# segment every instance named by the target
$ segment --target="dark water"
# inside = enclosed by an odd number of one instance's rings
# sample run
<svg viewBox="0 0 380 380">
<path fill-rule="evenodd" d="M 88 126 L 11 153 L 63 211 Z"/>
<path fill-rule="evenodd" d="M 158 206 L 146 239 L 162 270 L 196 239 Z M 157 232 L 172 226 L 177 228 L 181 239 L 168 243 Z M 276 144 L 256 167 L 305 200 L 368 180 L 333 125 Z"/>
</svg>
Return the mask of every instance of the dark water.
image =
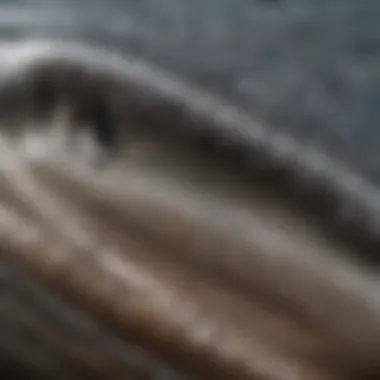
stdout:
<svg viewBox="0 0 380 380">
<path fill-rule="evenodd" d="M 314 144 L 345 160 L 346 164 L 370 176 L 380 187 L 380 1 L 376 0 L 83 0 L 7 0 L 0 2 L 0 29 L 4 36 L 18 37 L 27 35 L 40 36 L 65 35 L 76 39 L 84 38 L 119 47 L 202 84 L 267 119 L 279 128 L 284 128 Z"/>
</svg>

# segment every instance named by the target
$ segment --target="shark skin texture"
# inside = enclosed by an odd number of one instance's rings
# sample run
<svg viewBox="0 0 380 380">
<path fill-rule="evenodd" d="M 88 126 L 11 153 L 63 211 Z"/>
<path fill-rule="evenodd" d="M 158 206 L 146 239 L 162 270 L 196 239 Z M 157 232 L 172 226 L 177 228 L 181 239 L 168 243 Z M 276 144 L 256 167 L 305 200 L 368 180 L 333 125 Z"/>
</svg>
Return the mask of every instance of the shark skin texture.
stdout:
<svg viewBox="0 0 380 380">
<path fill-rule="evenodd" d="M 0 247 L 3 255 L 0 311 L 4 376 L 25 378 L 116 379 L 122 378 L 173 379 L 207 378 L 246 379 L 373 379 L 379 375 L 378 291 L 379 213 L 378 106 L 380 6 L 376 1 L 212 1 L 115 1 L 110 2 L 70 1 L 0 2 L 0 29 L 4 43 L 0 47 L 0 122 L 4 125 L 1 138 L 0 199 L 4 210 L 0 216 Z M 45 150 L 57 140 L 27 121 L 42 120 L 45 126 L 52 122 L 57 93 L 67 96 L 75 127 L 70 133 L 79 141 L 80 155 L 68 155 L 60 137 L 54 150 Z M 55 220 L 38 200 L 32 205 L 17 178 L 31 190 L 51 198 L 51 210 L 62 215 L 62 225 L 52 228 L 61 237 L 52 244 L 68 253 L 68 266 L 62 267 L 47 259 L 54 256 L 48 232 Z M 84 235 L 83 247 L 72 247 L 70 223 Z M 87 240 L 108 259 L 99 262 L 81 251 L 91 252 Z M 112 284 L 117 276 L 112 262 L 123 268 L 122 289 Z M 95 130 L 96 146 L 86 144 L 87 123 Z M 35 223 L 37 247 L 26 231 Z M 127 258 L 109 243 L 115 238 Z M 113 187 L 124 174 L 130 182 Z M 114 206 L 124 196 L 125 210 Z M 148 304 L 137 302 L 142 293 Z M 33 174 L 23 179 L 25 169 Z"/>
</svg>

